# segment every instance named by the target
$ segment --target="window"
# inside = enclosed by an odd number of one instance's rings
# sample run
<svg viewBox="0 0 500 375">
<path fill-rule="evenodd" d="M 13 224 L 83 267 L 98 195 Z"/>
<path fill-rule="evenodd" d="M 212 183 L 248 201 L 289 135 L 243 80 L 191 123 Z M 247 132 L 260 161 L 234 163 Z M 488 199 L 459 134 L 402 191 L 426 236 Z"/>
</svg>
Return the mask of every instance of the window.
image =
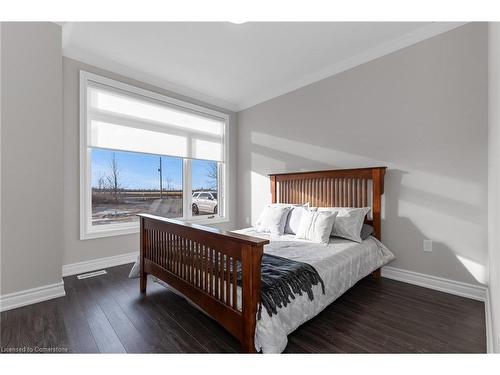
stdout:
<svg viewBox="0 0 500 375">
<path fill-rule="evenodd" d="M 149 213 L 170 218 L 199 222 L 218 222 L 228 220 L 226 203 L 227 169 L 226 163 L 228 115 L 184 102 L 85 72 L 80 72 L 80 154 L 81 198 L 81 239 L 138 232 L 138 213 Z"/>
</svg>

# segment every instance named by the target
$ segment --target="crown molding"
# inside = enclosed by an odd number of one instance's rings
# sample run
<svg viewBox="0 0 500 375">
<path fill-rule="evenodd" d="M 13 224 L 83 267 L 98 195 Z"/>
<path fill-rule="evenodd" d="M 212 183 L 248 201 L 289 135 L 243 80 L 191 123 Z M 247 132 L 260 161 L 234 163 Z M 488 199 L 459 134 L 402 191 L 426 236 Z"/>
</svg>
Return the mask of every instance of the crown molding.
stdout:
<svg viewBox="0 0 500 375">
<path fill-rule="evenodd" d="M 282 95 L 289 93 L 298 89 L 348 70 L 363 64 L 420 42 L 464 25 L 467 22 L 435 22 L 412 31 L 401 36 L 368 49 L 363 52 L 331 65 L 319 71 L 301 78 L 282 87 L 277 87 L 238 104 L 237 110 L 241 111 Z"/>
</svg>

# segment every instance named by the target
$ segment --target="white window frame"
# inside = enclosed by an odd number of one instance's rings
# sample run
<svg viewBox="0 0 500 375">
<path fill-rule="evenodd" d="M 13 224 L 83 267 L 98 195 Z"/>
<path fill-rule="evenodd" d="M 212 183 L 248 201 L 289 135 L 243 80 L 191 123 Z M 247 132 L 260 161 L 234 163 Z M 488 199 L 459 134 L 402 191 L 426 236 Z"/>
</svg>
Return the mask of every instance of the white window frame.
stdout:
<svg viewBox="0 0 500 375">
<path fill-rule="evenodd" d="M 205 215 L 193 217 L 192 212 L 191 159 L 182 157 L 183 163 L 183 218 L 177 218 L 180 220 L 202 224 L 211 224 L 229 221 L 229 211 L 227 205 L 229 201 L 229 191 L 228 186 L 230 165 L 229 152 L 229 114 L 220 112 L 154 92 L 81 70 L 80 75 L 80 205 L 80 240 L 139 233 L 139 222 L 109 224 L 100 226 L 92 226 L 92 204 L 91 153 L 88 145 L 89 133 L 89 122 L 87 116 L 87 91 L 89 82 L 93 82 L 144 97 L 144 98 L 163 102 L 219 118 L 224 120 L 223 151 L 223 162 L 219 163 L 218 186 L 218 213 L 214 215 Z"/>
</svg>

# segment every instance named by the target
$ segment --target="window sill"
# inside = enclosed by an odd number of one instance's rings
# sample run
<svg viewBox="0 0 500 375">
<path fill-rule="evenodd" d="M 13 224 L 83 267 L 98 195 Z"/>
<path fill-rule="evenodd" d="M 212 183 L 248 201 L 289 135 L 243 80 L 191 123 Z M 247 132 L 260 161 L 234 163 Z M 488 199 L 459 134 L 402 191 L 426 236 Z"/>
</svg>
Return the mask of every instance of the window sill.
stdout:
<svg viewBox="0 0 500 375">
<path fill-rule="evenodd" d="M 81 234 L 80 240 L 85 240 L 103 238 L 125 235 L 135 234 L 139 234 L 139 223 L 136 223 L 136 225 L 110 228 L 106 230 L 94 231 Z M 177 219 L 189 223 L 196 224 L 205 225 L 230 222 L 228 217 L 219 217 L 217 218 L 209 219 L 205 218 L 195 219 L 185 219 L 187 220 Z"/>
<path fill-rule="evenodd" d="M 229 218 L 225 217 L 217 217 L 219 218 L 206 219 L 208 218 L 195 219 L 181 220 L 183 221 L 194 224 L 212 224 L 229 222 Z"/>
<path fill-rule="evenodd" d="M 118 236 L 125 235 L 135 234 L 139 233 L 139 226 L 137 222 L 137 225 L 118 228 L 116 227 L 105 230 L 93 231 L 81 234 L 80 240 L 85 240 L 102 238 Z"/>
</svg>

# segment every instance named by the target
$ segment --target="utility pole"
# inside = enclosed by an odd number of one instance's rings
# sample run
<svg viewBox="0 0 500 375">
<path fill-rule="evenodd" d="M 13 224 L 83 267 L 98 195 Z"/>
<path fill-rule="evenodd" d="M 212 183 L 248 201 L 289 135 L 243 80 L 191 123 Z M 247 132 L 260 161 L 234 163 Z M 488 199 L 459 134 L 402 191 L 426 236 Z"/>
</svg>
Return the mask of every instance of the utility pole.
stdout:
<svg viewBox="0 0 500 375">
<path fill-rule="evenodd" d="M 160 199 L 162 199 L 162 190 L 163 192 L 162 183 L 162 159 L 160 155 L 159 160 L 159 166 L 158 170 L 159 174 L 160 192 Z"/>
</svg>

